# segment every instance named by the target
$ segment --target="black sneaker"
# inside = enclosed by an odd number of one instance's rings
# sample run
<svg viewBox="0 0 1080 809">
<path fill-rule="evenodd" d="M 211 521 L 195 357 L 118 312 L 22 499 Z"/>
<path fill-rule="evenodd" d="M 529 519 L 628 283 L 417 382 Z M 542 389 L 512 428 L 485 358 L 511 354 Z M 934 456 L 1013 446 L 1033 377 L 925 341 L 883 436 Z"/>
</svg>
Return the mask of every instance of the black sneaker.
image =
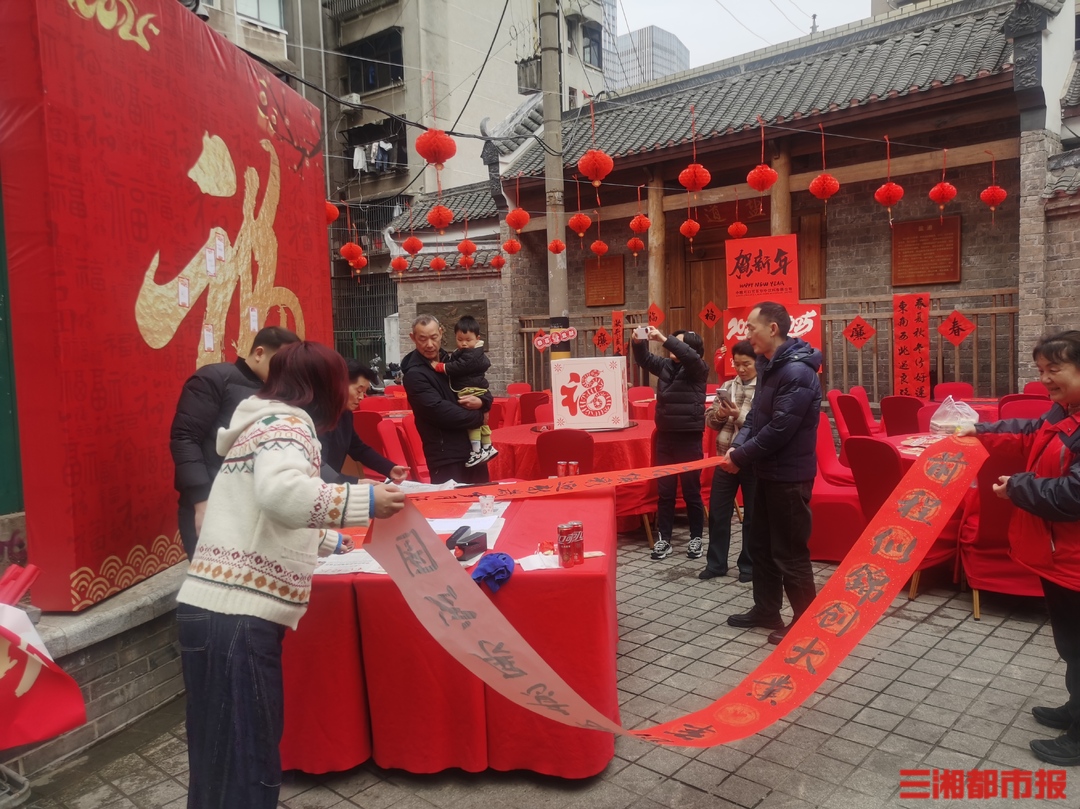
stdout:
<svg viewBox="0 0 1080 809">
<path fill-rule="evenodd" d="M 761 627 L 776 630 L 784 629 L 785 625 L 779 614 L 769 617 L 765 616 L 758 612 L 752 610 L 748 613 L 731 615 L 726 619 L 729 626 L 742 628 Z"/>
<path fill-rule="evenodd" d="M 657 537 L 650 557 L 654 560 L 662 560 L 672 553 L 672 545 L 661 537 Z"/>
<path fill-rule="evenodd" d="M 1059 766 L 1080 766 L 1080 742 L 1070 740 L 1066 734 L 1055 739 L 1045 740 L 1033 740 L 1028 744 L 1035 756 L 1042 761 Z"/>
<path fill-rule="evenodd" d="M 687 557 L 691 559 L 696 559 L 701 557 L 703 552 L 702 547 L 702 539 L 698 537 L 694 537 L 689 540 L 686 553 Z"/>
<path fill-rule="evenodd" d="M 753 581 L 752 573 L 740 572 L 737 580 L 741 583 L 749 583 Z"/>
<path fill-rule="evenodd" d="M 1055 708 L 1042 706 L 1032 707 L 1031 712 L 1034 718 L 1039 724 L 1052 728 L 1066 730 L 1072 725 L 1072 718 L 1070 713 L 1065 706 Z"/>
<path fill-rule="evenodd" d="M 786 636 L 791 626 L 788 626 L 771 632 L 767 638 L 767 642 L 772 645 L 779 645 Z"/>
<path fill-rule="evenodd" d="M 698 574 L 698 578 L 702 580 L 706 580 L 727 575 L 728 571 L 727 570 L 717 571 L 707 568 Z"/>
</svg>

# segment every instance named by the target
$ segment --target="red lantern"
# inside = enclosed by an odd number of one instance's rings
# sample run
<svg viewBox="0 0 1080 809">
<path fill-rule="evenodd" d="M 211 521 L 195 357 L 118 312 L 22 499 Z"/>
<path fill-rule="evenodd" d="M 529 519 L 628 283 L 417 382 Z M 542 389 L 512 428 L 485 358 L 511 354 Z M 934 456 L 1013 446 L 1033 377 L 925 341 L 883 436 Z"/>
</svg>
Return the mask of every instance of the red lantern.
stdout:
<svg viewBox="0 0 1080 809">
<path fill-rule="evenodd" d="M 568 224 L 569 228 L 579 236 L 582 239 L 586 231 L 591 227 L 592 221 L 590 217 L 583 213 L 577 213 L 570 218 Z"/>
<path fill-rule="evenodd" d="M 527 225 L 531 218 L 529 213 L 520 207 L 512 210 L 506 215 L 506 222 L 508 226 L 512 228 L 518 233 Z"/>
<path fill-rule="evenodd" d="M 436 229 L 439 234 L 444 234 L 446 229 L 453 220 L 454 215 L 452 211 L 439 203 L 429 211 L 426 217 L 429 224 Z"/>
<path fill-rule="evenodd" d="M 349 262 L 350 267 L 357 271 L 361 270 L 367 266 L 368 260 L 365 256 L 361 255 Z"/>
<path fill-rule="evenodd" d="M 408 267 L 409 261 L 403 256 L 397 256 L 391 260 L 391 267 L 398 272 L 404 272 Z"/>
<path fill-rule="evenodd" d="M 643 234 L 647 232 L 651 226 L 651 221 L 645 216 L 639 213 L 630 220 L 630 229 L 636 234 Z"/>
<path fill-rule="evenodd" d="M 409 236 L 402 244 L 402 248 L 410 255 L 415 256 L 423 247 L 423 243 L 416 236 Z"/>
<path fill-rule="evenodd" d="M 809 190 L 811 194 L 820 200 L 826 201 L 839 191 L 840 185 L 837 179 L 828 173 L 823 173 L 819 175 L 810 183 Z"/>
<path fill-rule="evenodd" d="M 563 252 L 567 248 L 564 242 L 558 239 L 554 239 L 549 243 L 548 248 L 550 252 L 557 255 Z"/>
<path fill-rule="evenodd" d="M 445 260 L 440 256 L 434 256 L 429 265 L 431 270 L 439 272 L 445 269 L 447 265 Z"/>
<path fill-rule="evenodd" d="M 746 235 L 748 229 L 746 225 L 738 220 L 729 225 L 727 231 L 730 237 L 734 239 L 739 239 Z"/>
<path fill-rule="evenodd" d="M 470 255 L 466 255 L 464 254 L 459 257 L 458 261 L 458 265 L 465 269 L 471 268 L 475 263 L 475 259 Z"/>
<path fill-rule="evenodd" d="M 517 240 L 512 238 L 503 243 L 503 251 L 511 255 L 516 255 L 522 248 L 522 244 Z"/>
<path fill-rule="evenodd" d="M 938 205 L 939 209 L 943 211 L 945 205 L 951 201 L 957 194 L 957 189 L 950 183 L 943 181 L 936 184 L 930 191 L 928 195 L 930 199 Z"/>
<path fill-rule="evenodd" d="M 761 193 L 763 193 L 771 187 L 778 179 L 778 173 L 767 164 L 761 163 L 749 172 L 747 176 L 747 183 L 754 189 Z"/>
<path fill-rule="evenodd" d="M 697 235 L 700 229 L 700 224 L 696 221 L 692 219 L 687 219 L 681 224 L 679 229 L 681 234 L 692 242 L 693 238 Z"/>
<path fill-rule="evenodd" d="M 993 213 L 1003 202 L 1007 196 L 1006 190 L 997 185 L 990 185 L 980 193 L 980 198 L 990 209 Z"/>
<path fill-rule="evenodd" d="M 339 254 L 347 261 L 351 262 L 361 257 L 363 252 L 361 247 L 357 244 L 353 242 L 346 242 L 339 250 Z"/>
<path fill-rule="evenodd" d="M 466 256 L 470 256 L 476 252 L 477 248 L 476 244 L 466 237 L 457 246 L 459 253 Z"/>
<path fill-rule="evenodd" d="M 326 221 L 328 226 L 337 220 L 340 214 L 339 210 L 335 204 L 326 200 L 325 205 Z"/>
<path fill-rule="evenodd" d="M 430 164 L 434 165 L 436 169 L 440 170 L 444 167 L 444 163 L 456 154 L 456 143 L 446 132 L 438 129 L 429 129 L 416 138 L 415 145 L 416 152 Z"/>
<path fill-rule="evenodd" d="M 690 192 L 698 192 L 708 185 L 711 180 L 711 174 L 704 166 L 698 163 L 692 163 L 679 174 L 679 182 Z"/>
<path fill-rule="evenodd" d="M 904 189 L 895 182 L 889 181 L 878 188 L 874 195 L 875 200 L 880 204 L 888 209 L 891 217 L 891 208 L 901 200 L 904 194 Z"/>
<path fill-rule="evenodd" d="M 608 245 L 604 242 L 598 239 L 593 242 L 590 247 L 591 251 L 599 257 L 602 256 L 608 252 Z"/>
<path fill-rule="evenodd" d="M 500 254 L 496 254 L 490 261 L 490 266 L 496 270 L 500 270 L 504 267 L 506 263 L 506 259 Z"/>
<path fill-rule="evenodd" d="M 602 181 L 613 169 L 613 159 L 602 150 L 590 149 L 578 161 L 578 168 L 592 183 L 593 187 L 599 187 Z"/>
<path fill-rule="evenodd" d="M 638 253 L 644 250 L 645 246 L 643 241 L 637 237 L 633 237 L 627 241 L 628 248 L 632 253 L 635 258 L 638 254 Z"/>
</svg>

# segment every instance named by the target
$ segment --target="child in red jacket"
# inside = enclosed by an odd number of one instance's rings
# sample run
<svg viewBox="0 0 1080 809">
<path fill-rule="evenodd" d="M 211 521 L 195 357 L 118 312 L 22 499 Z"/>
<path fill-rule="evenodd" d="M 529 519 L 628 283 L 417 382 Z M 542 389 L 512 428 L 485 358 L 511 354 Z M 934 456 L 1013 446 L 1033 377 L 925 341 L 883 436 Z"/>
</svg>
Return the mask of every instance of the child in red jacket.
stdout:
<svg viewBox="0 0 1080 809">
<path fill-rule="evenodd" d="M 1065 683 L 1069 699 L 1060 707 L 1033 707 L 1032 714 L 1039 724 L 1067 732 L 1055 739 L 1030 741 L 1031 750 L 1040 760 L 1059 766 L 1080 766 L 1080 574 L 1080 331 L 1072 330 L 1042 338 L 1035 347 L 1032 354 L 1054 406 L 1040 419 L 1000 421 L 966 428 L 963 433 L 978 435 L 985 445 L 1006 444 L 1022 449 L 1027 458 L 1026 472 L 1001 477 L 993 489 L 998 496 L 1011 500 L 1017 509 L 1009 530 L 1012 559 L 1036 573 L 1041 579 L 1057 651 L 1066 663 Z"/>
</svg>

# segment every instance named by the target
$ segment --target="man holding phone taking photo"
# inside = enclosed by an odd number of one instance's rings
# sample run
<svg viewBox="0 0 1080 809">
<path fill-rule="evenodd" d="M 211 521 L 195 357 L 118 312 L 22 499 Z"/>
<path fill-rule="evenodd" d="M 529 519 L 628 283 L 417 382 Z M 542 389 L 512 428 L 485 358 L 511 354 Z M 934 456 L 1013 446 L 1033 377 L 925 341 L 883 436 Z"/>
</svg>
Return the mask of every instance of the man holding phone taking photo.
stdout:
<svg viewBox="0 0 1080 809">
<path fill-rule="evenodd" d="M 746 543 L 751 524 L 751 508 L 756 480 L 750 467 L 743 468 L 732 474 L 716 467 L 714 473 L 710 495 L 709 530 L 709 542 L 706 567 L 698 576 L 702 581 L 728 574 L 731 533 L 731 523 L 737 492 L 742 489 L 744 509 L 744 517 L 742 529 L 743 543 L 737 562 L 740 582 L 752 582 L 752 565 Z M 749 341 L 743 340 L 732 348 L 732 360 L 737 376 L 724 383 L 717 392 L 715 400 L 706 414 L 706 425 L 717 432 L 716 449 L 718 456 L 724 456 L 741 429 L 750 410 L 756 389 L 757 375 L 754 350 Z M 721 369 L 724 357 L 720 356 L 717 362 L 718 375 L 723 376 Z"/>
</svg>

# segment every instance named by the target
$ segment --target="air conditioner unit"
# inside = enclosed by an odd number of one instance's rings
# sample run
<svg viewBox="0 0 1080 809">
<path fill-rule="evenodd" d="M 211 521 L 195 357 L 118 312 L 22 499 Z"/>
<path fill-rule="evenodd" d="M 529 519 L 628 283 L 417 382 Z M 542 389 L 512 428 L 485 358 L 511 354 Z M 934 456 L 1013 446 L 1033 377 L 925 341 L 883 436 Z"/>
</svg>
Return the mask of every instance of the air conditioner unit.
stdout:
<svg viewBox="0 0 1080 809">
<path fill-rule="evenodd" d="M 347 105 L 359 105 L 362 103 L 361 96 L 356 93 L 350 93 L 341 97 L 342 102 Z"/>
</svg>

